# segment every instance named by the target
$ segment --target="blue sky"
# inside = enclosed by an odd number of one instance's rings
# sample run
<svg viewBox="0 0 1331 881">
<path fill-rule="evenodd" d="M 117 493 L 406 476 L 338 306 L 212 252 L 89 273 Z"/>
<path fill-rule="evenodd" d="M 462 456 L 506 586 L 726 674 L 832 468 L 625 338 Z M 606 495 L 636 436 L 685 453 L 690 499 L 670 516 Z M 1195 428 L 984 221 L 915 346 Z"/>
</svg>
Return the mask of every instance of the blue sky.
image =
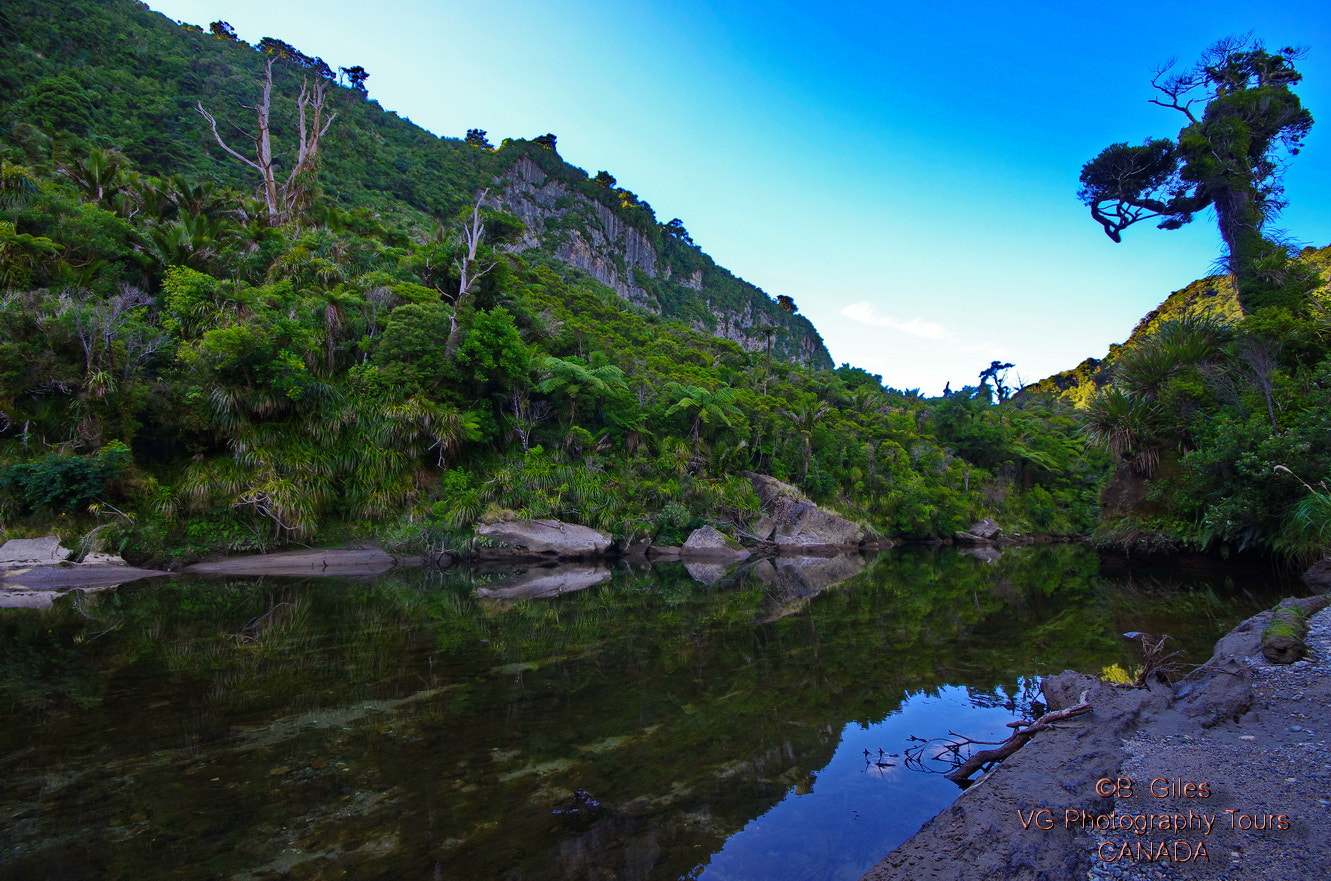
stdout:
<svg viewBox="0 0 1331 881">
<path fill-rule="evenodd" d="M 1009 360 L 1028 383 L 1103 353 L 1169 293 L 1213 271 L 1222 249 L 1210 216 L 1174 233 L 1135 226 L 1114 246 L 1075 197 L 1080 166 L 1110 143 L 1176 135 L 1183 116 L 1148 103 L 1152 70 L 1174 57 L 1187 66 L 1215 39 L 1252 32 L 1273 48 L 1289 44 L 1308 48 L 1299 95 L 1320 120 L 1284 178 L 1290 205 L 1278 224 L 1302 244 L 1331 245 L 1331 13 L 1324 2 L 915 3 L 651 2 L 493 0 L 489 2 L 149 0 L 150 6 L 176 20 L 203 25 L 222 18 L 250 43 L 274 35 L 336 66 L 364 65 L 371 98 L 437 134 L 460 138 L 471 127 L 486 129 L 492 141 L 555 132 L 562 157 L 593 174 L 604 168 L 653 206 L 662 222 L 679 216 L 697 243 L 723 265 L 772 294 L 788 294 L 820 330 L 834 359 L 880 373 L 888 385 L 931 393 L 970 384 L 993 359 Z"/>
</svg>

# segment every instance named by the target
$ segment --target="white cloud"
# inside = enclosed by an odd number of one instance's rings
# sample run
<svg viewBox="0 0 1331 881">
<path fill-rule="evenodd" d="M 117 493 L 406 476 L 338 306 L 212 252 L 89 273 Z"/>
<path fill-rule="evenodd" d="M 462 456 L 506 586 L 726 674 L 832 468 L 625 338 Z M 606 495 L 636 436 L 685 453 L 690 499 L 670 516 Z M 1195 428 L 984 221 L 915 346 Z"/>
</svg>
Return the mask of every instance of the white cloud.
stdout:
<svg viewBox="0 0 1331 881">
<path fill-rule="evenodd" d="M 867 301 L 861 301 L 842 308 L 840 314 L 856 322 L 878 326 L 886 327 L 926 339 L 943 340 L 949 336 L 941 325 L 916 317 L 906 321 L 884 314 L 878 313 L 875 307 Z"/>
</svg>

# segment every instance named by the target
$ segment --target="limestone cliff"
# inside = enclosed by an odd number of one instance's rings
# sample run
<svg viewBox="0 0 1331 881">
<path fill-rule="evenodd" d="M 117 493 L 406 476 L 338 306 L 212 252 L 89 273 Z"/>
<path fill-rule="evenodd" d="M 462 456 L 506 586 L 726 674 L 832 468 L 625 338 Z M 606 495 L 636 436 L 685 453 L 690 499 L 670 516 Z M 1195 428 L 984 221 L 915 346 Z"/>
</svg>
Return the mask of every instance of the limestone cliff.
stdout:
<svg viewBox="0 0 1331 881">
<path fill-rule="evenodd" d="M 519 155 L 498 180 L 488 199 L 489 206 L 517 216 L 526 226 L 522 238 L 507 247 L 530 258 L 542 255 L 577 269 L 610 288 L 631 303 L 714 336 L 731 339 L 749 351 L 766 351 L 769 346 L 774 357 L 816 368 L 834 367 L 820 336 L 808 319 L 788 311 L 763 291 L 728 272 L 691 243 L 663 233 L 646 203 L 619 204 L 616 193 L 589 181 L 585 173 L 563 162 L 550 149 L 517 149 Z"/>
</svg>

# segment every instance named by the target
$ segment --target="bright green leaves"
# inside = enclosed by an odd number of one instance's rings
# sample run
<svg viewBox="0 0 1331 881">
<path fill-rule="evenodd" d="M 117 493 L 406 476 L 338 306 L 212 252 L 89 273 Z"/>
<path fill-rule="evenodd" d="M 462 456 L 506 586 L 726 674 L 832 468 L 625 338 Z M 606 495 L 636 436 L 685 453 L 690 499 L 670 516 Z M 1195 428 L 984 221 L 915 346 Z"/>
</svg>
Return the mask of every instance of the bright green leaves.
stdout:
<svg viewBox="0 0 1331 881">
<path fill-rule="evenodd" d="M 523 341 L 510 312 L 501 306 L 492 310 L 476 312 L 454 356 L 461 372 L 470 374 L 469 378 L 477 392 L 504 395 L 511 389 L 524 384 L 531 369 L 531 351 Z"/>
<path fill-rule="evenodd" d="M 386 387 L 399 386 L 406 389 L 425 392 L 436 390 L 443 384 L 449 367 L 445 352 L 450 327 L 449 320 L 452 310 L 440 302 L 425 304 L 411 304 L 398 307 L 389 316 L 374 352 L 374 361 L 380 368 L 380 375 Z"/>
<path fill-rule="evenodd" d="M 712 390 L 697 386 L 671 382 L 663 390 L 663 395 L 673 402 L 664 415 L 668 417 L 680 411 L 690 418 L 691 435 L 695 444 L 701 440 L 701 429 L 705 424 L 714 430 L 720 427 L 735 429 L 743 418 L 743 413 L 736 404 L 737 394 L 735 389 L 722 387 Z"/>
</svg>

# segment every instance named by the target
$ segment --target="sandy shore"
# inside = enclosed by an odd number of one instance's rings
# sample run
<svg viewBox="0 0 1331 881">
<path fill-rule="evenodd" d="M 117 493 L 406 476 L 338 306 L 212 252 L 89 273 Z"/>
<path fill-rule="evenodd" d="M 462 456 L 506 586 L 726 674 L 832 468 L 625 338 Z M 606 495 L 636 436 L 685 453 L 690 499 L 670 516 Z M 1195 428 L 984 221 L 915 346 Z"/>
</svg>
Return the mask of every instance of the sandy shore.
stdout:
<svg viewBox="0 0 1331 881">
<path fill-rule="evenodd" d="M 1271 613 L 1252 617 L 1219 642 L 1213 659 L 1172 688 L 1122 689 L 1070 671 L 1045 681 L 1050 709 L 1070 706 L 1087 690 L 1094 710 L 1056 730 L 1043 733 L 961 795 L 956 802 L 868 872 L 861 881 L 896 879 L 981 879 L 1035 881 L 1138 879 L 1254 881 L 1323 881 L 1331 874 L 1331 616 L 1330 608 L 1310 618 L 1309 659 L 1287 666 L 1270 665 L 1260 654 L 1260 633 Z"/>
</svg>

